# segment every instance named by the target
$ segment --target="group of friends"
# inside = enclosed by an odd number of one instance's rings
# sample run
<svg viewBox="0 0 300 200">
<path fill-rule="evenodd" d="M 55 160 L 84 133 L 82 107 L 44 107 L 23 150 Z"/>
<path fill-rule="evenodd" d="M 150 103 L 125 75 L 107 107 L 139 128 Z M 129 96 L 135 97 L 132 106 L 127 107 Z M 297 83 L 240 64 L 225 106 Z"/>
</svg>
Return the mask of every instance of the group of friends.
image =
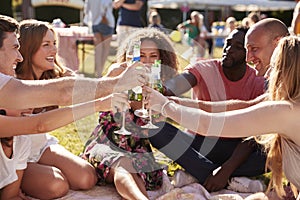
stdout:
<svg viewBox="0 0 300 200">
<path fill-rule="evenodd" d="M 300 178 L 297 174 L 300 146 L 300 139 L 297 132 L 300 128 L 297 122 L 299 111 L 299 57 L 300 39 L 296 36 L 290 36 L 287 28 L 283 22 L 274 18 L 269 18 L 259 21 L 248 29 L 240 27 L 231 32 L 225 41 L 222 58 L 200 61 L 186 68 L 179 74 L 179 64 L 174 47 L 166 34 L 154 28 L 140 29 L 129 35 L 120 45 L 116 56 L 117 60 L 109 69 L 104 77 L 95 79 L 79 77 L 69 69 L 60 65 L 57 61 L 56 35 L 53 29 L 48 23 L 35 20 L 25 20 L 19 23 L 12 18 L 0 15 L 0 95 L 1 114 L 0 119 L 1 147 L 0 199 L 28 199 L 27 195 L 40 199 L 52 199 L 64 196 L 70 190 L 88 190 L 96 184 L 100 185 L 113 183 L 121 196 L 125 199 L 148 199 L 147 190 L 157 190 L 163 183 L 163 169 L 155 160 L 151 145 L 179 164 L 209 191 L 217 191 L 226 187 L 229 179 L 238 176 L 256 176 L 264 173 L 266 169 L 273 172 L 271 184 L 280 198 L 285 195 L 282 182 L 285 175 L 292 185 L 300 189 Z M 90 136 L 80 157 L 72 154 L 58 143 L 48 132 L 94 113 L 99 111 L 99 123 Z M 159 129 L 147 130 L 140 127 L 148 121 L 134 115 L 134 110 L 141 107 L 141 102 L 128 102 L 127 96 L 124 92 L 136 86 L 143 86 L 146 107 L 161 114 L 156 119 Z M 147 86 L 149 70 L 146 66 L 152 64 L 156 60 L 162 60 L 161 78 L 165 89 L 162 94 Z M 140 60 L 127 67 L 126 60 L 126 50 L 134 40 L 141 41 Z M 126 115 L 126 127 L 133 135 L 119 135 L 114 131 L 120 129 L 121 119 L 120 111 L 125 107 L 130 108 Z M 193 99 L 178 97 L 193 88 Z M 188 130 L 184 131 L 168 123 L 167 117 Z M 262 193 L 259 198 L 272 198 Z M 255 69 L 246 63 L 253 63 Z"/>
</svg>

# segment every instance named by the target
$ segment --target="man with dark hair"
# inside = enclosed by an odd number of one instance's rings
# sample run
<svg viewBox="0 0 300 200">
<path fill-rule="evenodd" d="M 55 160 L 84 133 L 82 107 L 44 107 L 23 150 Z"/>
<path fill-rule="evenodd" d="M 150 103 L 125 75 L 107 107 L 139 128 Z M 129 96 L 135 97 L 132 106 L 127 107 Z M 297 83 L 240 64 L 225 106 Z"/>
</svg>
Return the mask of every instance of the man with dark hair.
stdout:
<svg viewBox="0 0 300 200">
<path fill-rule="evenodd" d="M 237 176 L 256 176 L 264 173 L 266 156 L 262 151 L 255 141 L 238 138 L 233 139 L 214 137 L 205 137 L 195 134 L 191 131 L 183 132 L 168 123 L 158 123 L 162 129 L 157 133 L 155 130 L 150 132 L 150 140 L 153 146 L 160 150 L 184 168 L 189 173 L 193 176 L 210 191 L 216 191 L 224 188 L 227 184 L 230 177 Z M 256 76 L 256 71 L 246 63 L 246 50 L 244 47 L 244 40 L 247 29 L 243 28 L 238 28 L 231 32 L 225 41 L 223 49 L 223 55 L 221 59 L 213 59 L 199 62 L 185 69 L 183 73 L 165 83 L 165 95 L 179 95 L 193 88 L 193 97 L 198 100 L 211 101 L 220 101 L 234 99 L 251 100 L 264 93 L 264 78 Z M 211 124 L 212 131 L 219 131 L 214 129 L 214 123 Z"/>
</svg>

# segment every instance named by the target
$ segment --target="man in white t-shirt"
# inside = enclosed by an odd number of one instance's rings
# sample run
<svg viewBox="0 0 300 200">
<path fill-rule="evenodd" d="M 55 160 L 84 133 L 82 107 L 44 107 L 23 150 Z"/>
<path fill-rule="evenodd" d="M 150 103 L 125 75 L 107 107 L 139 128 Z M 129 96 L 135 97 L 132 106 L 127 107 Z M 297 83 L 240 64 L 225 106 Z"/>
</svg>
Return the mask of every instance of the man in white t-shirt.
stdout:
<svg viewBox="0 0 300 200">
<path fill-rule="evenodd" d="M 91 100 L 106 96 L 114 92 L 120 92 L 125 91 L 138 85 L 142 85 L 146 83 L 147 73 L 147 68 L 135 68 L 141 63 L 135 63 L 120 75 L 113 78 L 103 78 L 97 79 L 74 77 L 67 77 L 53 80 L 33 81 L 23 81 L 1 74 L 0 77 L 0 103 L 1 107 L 10 108 L 20 108 L 41 107 L 49 105 L 68 105 Z M 7 74 L 12 75 L 16 64 L 23 59 L 19 51 L 19 43 L 17 39 L 18 22 L 11 17 L 0 15 L 0 66 Z M 137 77 L 135 78 L 126 78 L 128 77 Z"/>
<path fill-rule="evenodd" d="M 21 135 L 21 136 L 8 137 L 4 138 L 0 138 L 0 167 L 1 165 L 0 172 L 0 199 L 12 199 L 17 193 L 21 199 L 27 199 L 23 193 L 21 192 L 20 187 L 24 170 L 27 166 L 27 160 L 29 156 L 31 147 L 31 141 L 28 136 Z M 11 110 L 9 116 L 19 116 L 24 110 Z M 6 110 L 0 110 L 2 115 L 6 115 Z"/>
</svg>

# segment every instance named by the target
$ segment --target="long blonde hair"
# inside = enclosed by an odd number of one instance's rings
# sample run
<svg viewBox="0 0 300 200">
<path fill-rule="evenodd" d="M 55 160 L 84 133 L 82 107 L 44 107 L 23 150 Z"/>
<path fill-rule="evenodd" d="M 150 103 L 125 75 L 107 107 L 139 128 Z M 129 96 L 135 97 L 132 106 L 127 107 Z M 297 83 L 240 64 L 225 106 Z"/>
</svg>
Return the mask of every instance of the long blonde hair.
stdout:
<svg viewBox="0 0 300 200">
<path fill-rule="evenodd" d="M 293 102 L 298 102 L 300 99 L 300 63 L 299 59 L 300 53 L 300 38 L 295 36 L 288 36 L 281 39 L 278 44 L 272 56 L 271 61 L 272 70 L 271 75 L 269 86 L 269 96 L 270 100 L 278 101 L 283 100 L 287 100 Z M 283 196 L 285 193 L 283 187 L 283 180 L 284 174 L 282 166 L 282 161 L 281 136 L 278 134 L 274 134 L 264 137 L 264 143 L 268 152 L 266 167 L 268 167 L 272 172 L 272 176 L 271 183 L 274 188 L 279 196 Z M 267 141 L 266 137 L 268 137 Z"/>
</svg>

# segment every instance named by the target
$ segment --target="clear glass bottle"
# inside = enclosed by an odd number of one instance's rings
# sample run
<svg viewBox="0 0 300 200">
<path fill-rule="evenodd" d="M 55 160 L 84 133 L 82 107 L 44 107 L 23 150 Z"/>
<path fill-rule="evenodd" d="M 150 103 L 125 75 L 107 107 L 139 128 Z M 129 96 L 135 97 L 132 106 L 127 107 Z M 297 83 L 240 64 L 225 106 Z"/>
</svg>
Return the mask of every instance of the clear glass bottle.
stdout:
<svg viewBox="0 0 300 200">
<path fill-rule="evenodd" d="M 132 88 L 132 89 L 128 91 L 128 96 L 129 100 L 140 101 L 142 101 L 142 87 L 140 86 L 136 86 L 138 87 Z M 132 63 L 141 61 L 140 60 L 140 54 L 141 42 L 139 39 L 138 41 L 134 41 L 131 45 L 130 43 L 131 48 L 133 48 L 133 54 Z"/>
<path fill-rule="evenodd" d="M 160 74 L 161 74 L 161 60 L 155 60 L 155 61 L 151 68 L 151 81 L 150 79 L 151 87 L 153 88 L 161 93 L 163 93 L 163 87 Z"/>
</svg>

